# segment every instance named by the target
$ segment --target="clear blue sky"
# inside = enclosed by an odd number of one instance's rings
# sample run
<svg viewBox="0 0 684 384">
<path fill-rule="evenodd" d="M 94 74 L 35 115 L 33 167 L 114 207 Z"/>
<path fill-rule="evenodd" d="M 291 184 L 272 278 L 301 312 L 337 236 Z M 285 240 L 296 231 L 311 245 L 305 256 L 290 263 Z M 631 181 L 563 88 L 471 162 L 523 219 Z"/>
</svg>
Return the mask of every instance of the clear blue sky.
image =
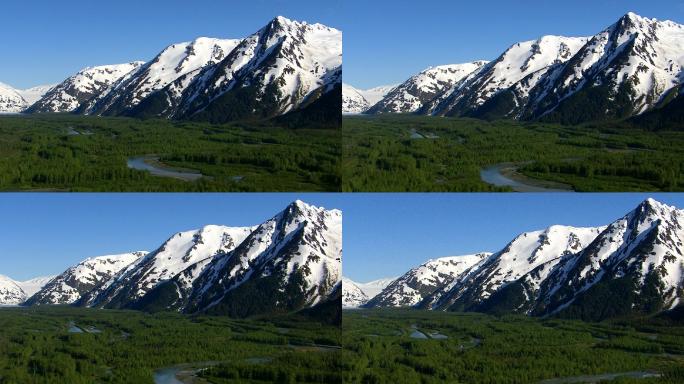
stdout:
<svg viewBox="0 0 684 384">
<path fill-rule="evenodd" d="M 652 197 L 664 203 L 684 209 L 684 194 L 504 194 L 470 194 L 347 194 L 341 207 L 344 211 L 344 244 L 343 273 L 354 280 L 364 282 L 378 278 L 398 276 L 432 258 L 470 254 L 483 251 L 497 252 L 521 232 L 543 229 L 551 225 L 592 226 L 606 225 L 628 213 L 647 197 Z"/>
<path fill-rule="evenodd" d="M 411 75 L 431 66 L 467 62 L 480 59 L 493 60 L 507 48 L 516 42 L 535 39 L 543 35 L 562 35 L 573 36 L 594 35 L 612 24 L 629 11 L 648 17 L 684 22 L 684 0 L 576 0 L 570 1 L 528 0 L 451 1 L 437 0 L 376 0 L 346 0 L 344 4 L 344 20 L 341 27 L 344 31 L 344 81 L 359 88 L 364 88 L 401 82 Z"/>
<path fill-rule="evenodd" d="M 290 194 L 286 193 L 268 194 L 123 194 L 41 194 L 21 193 L 17 194 L 0 194 L 0 273 L 21 281 L 38 276 L 56 274 L 88 257 L 142 250 L 153 251 L 176 232 L 194 229 L 210 224 L 237 226 L 250 226 L 259 224 L 275 215 L 296 199 L 327 208 L 338 208 L 339 194 Z"/>
<path fill-rule="evenodd" d="M 280 15 L 297 20 L 322 23 L 340 28 L 342 0 L 238 0 L 127 0 L 105 1 L 81 0 L 23 0 L 2 2 L 2 58 L 0 62 L 0 81 L 19 88 L 59 82 L 84 67 L 151 59 L 166 46 L 177 42 L 188 41 L 200 36 L 227 38 L 240 38 L 255 32 L 276 16 Z"/>
</svg>

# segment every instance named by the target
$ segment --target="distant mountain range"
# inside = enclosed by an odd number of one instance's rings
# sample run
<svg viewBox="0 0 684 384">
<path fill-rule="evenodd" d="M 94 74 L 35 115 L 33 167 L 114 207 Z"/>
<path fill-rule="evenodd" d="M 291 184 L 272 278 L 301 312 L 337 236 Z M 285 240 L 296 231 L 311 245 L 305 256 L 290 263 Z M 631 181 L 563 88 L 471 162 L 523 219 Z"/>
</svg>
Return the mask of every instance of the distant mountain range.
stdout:
<svg viewBox="0 0 684 384">
<path fill-rule="evenodd" d="M 309 205 L 301 201 L 295 201 L 281 212 L 259 225 L 251 227 L 232 227 L 209 225 L 197 230 L 176 233 L 153 252 L 134 252 L 125 254 L 90 258 L 69 268 L 59 275 L 41 280 L 35 292 L 23 288 L 31 282 L 18 283 L 8 278 L 0 277 L 0 304 L 45 305 L 71 305 L 88 307 L 153 311 L 170 310 L 185 313 L 209 313 L 243 317 L 261 314 L 294 312 L 321 306 L 341 305 L 341 228 L 342 213 L 337 210 L 327 210 Z"/>
<path fill-rule="evenodd" d="M 343 278 L 342 282 L 343 286 L 342 296 L 343 300 L 342 306 L 348 308 L 354 308 L 359 307 L 367 303 L 370 299 L 374 297 L 384 290 L 387 286 L 393 282 L 396 278 L 390 278 L 380 279 L 364 283 L 356 282 L 347 278 Z"/>
<path fill-rule="evenodd" d="M 23 93 L 5 85 L 0 85 L 0 112 L 52 113 L 56 112 L 108 116 L 152 117 L 176 119 L 194 119 L 219 123 L 227 121 L 250 118 L 271 118 L 313 108 L 328 111 L 328 104 L 335 104 L 338 116 L 341 102 L 342 46 L 342 32 L 323 25 L 294 21 L 278 16 L 255 33 L 245 38 L 229 39 L 199 38 L 193 41 L 169 45 L 149 62 L 138 61 L 122 64 L 86 68 L 55 86 Z"/>
<path fill-rule="evenodd" d="M 667 105 L 682 104 L 684 88 L 684 26 L 673 22 L 646 18 L 630 12 L 604 30 L 593 36 L 581 37 L 544 36 L 536 40 L 515 43 L 492 62 L 477 62 L 431 68 L 412 77 L 386 94 L 383 99 L 362 111 L 369 114 L 392 113 L 411 113 L 440 116 L 460 116 L 490 119 L 542 120 L 570 124 L 607 119 L 623 119 L 658 111 L 658 116 L 649 118 L 650 125 L 663 127 L 670 123 Z M 358 104 L 345 104 L 344 109 L 358 108 Z M 345 101 L 353 99 L 345 96 Z"/>
<path fill-rule="evenodd" d="M 615 317 L 658 313 L 682 308 L 684 304 L 684 211 L 648 198 L 626 215 L 605 226 L 586 228 L 579 228 L 557 225 L 542 230 L 522 233 L 497 252 L 432 260 L 409 271 L 386 286 L 380 293 L 366 300 L 359 299 L 354 302 L 363 307 L 408 307 L 447 311 L 474 311 L 498 314 L 517 313 L 538 316 L 556 315 L 587 320 L 599 320 Z M 343 287 L 345 297 L 359 296 L 346 293 L 357 291 L 357 287 L 345 280 Z"/>
<path fill-rule="evenodd" d="M 39 277 L 25 281 L 16 281 L 4 275 L 0 275 L 0 305 L 18 305 L 23 303 L 30 297 L 40 290 L 56 276 Z"/>
<path fill-rule="evenodd" d="M 5 113 L 19 113 L 24 111 L 31 105 L 41 98 L 56 85 L 39 86 L 23 90 L 16 89 L 6 84 L 0 82 L 0 114 Z"/>
<path fill-rule="evenodd" d="M 357 89 L 347 84 L 343 84 L 343 91 L 342 89 L 343 99 L 342 103 L 343 107 L 343 113 L 348 114 L 356 114 L 365 112 L 371 107 L 383 99 L 388 93 L 394 89 L 397 85 L 380 86 L 365 90 Z"/>
</svg>

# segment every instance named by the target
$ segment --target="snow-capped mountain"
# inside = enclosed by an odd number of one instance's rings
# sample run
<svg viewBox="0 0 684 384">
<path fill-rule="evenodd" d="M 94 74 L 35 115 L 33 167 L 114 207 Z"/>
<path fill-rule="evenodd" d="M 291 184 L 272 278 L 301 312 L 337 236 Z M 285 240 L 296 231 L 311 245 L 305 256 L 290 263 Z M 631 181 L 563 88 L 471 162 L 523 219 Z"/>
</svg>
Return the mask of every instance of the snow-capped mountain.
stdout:
<svg viewBox="0 0 684 384">
<path fill-rule="evenodd" d="M 229 252 L 242 243 L 245 239 L 254 229 L 249 227 L 230 227 L 210 225 L 197 230 L 176 233 L 157 249 L 127 266 L 108 283 L 91 291 L 82 304 L 94 306 L 115 308 L 128 306 L 136 302 L 157 286 L 175 277 L 182 272 L 192 268 L 179 281 L 183 284 L 179 289 L 187 290 L 191 288 L 194 281 L 214 257 Z"/>
<path fill-rule="evenodd" d="M 0 113 L 19 113 L 24 111 L 31 105 L 45 95 L 49 91 L 56 85 L 48 85 L 38 86 L 23 90 L 14 88 L 6 84 L 0 83 Z"/>
<path fill-rule="evenodd" d="M 347 278 L 343 278 L 342 283 L 342 304 L 344 308 L 357 308 L 366 303 L 369 299 L 368 295 L 357 285 L 357 283 Z"/>
<path fill-rule="evenodd" d="M 0 305 L 18 305 L 24 303 L 28 298 L 36 293 L 52 280 L 55 276 L 50 276 L 34 278 L 26 281 L 16 281 L 6 276 L 0 275 Z"/>
<path fill-rule="evenodd" d="M 0 305 L 17 305 L 22 303 L 26 300 L 26 295 L 17 282 L 10 278 L 0 274 Z"/>
<path fill-rule="evenodd" d="M 670 92 L 676 92 L 684 79 L 684 26 L 670 21 L 660 21 L 643 17 L 630 12 L 608 28 L 594 36 L 564 65 L 556 68 L 531 91 L 529 103 L 524 109 L 528 117 L 537 117 L 546 115 L 559 121 L 572 123 L 580 121 L 572 112 L 578 106 L 592 106 L 586 116 L 579 116 L 586 119 L 598 119 L 608 117 L 622 118 L 640 114 L 657 106 L 667 99 Z"/>
<path fill-rule="evenodd" d="M 434 310 L 469 311 L 500 313 L 512 312 L 538 316 L 557 315 L 593 320 L 601 320 L 609 317 L 659 313 L 682 305 L 684 297 L 684 211 L 648 198 L 631 212 L 607 226 L 582 228 L 555 225 L 544 230 L 523 233 L 510 242 L 505 248 L 464 268 L 453 278 L 435 279 L 439 274 L 433 269 L 428 275 L 427 284 L 412 282 L 421 267 L 410 271 L 390 285 L 366 306 L 377 306 L 388 305 L 405 305 Z M 423 295 L 415 293 L 421 287 L 433 292 Z"/>
<path fill-rule="evenodd" d="M 631 212 L 612 223 L 588 246 L 581 251 L 562 260 L 543 283 L 533 306 L 528 307 L 531 313 L 539 315 L 555 314 L 562 311 L 567 315 L 595 320 L 611 316 L 635 313 L 654 313 L 675 308 L 683 302 L 684 296 L 684 211 L 658 202 L 652 199 L 647 199 Z"/>
<path fill-rule="evenodd" d="M 429 68 L 413 76 L 403 83 L 393 89 L 381 100 L 372 106 L 366 113 L 408 113 L 417 111 L 424 107 L 424 105 L 445 92 L 473 73 L 478 71 L 488 63 L 485 61 L 477 61 L 469 63 L 446 65 Z"/>
<path fill-rule="evenodd" d="M 47 276 L 39 277 L 24 281 L 18 281 L 17 283 L 25 294 L 27 299 L 32 296 L 39 291 L 44 287 L 52 280 L 58 276 L 54 275 L 52 276 Z"/>
<path fill-rule="evenodd" d="M 177 106 L 181 95 L 185 89 L 195 78 L 204 67 L 218 63 L 226 57 L 242 40 L 218 39 L 201 37 L 193 41 L 174 44 L 167 47 L 152 60 L 134 71 L 130 72 L 121 78 L 114 86 L 84 109 L 87 113 L 109 115 L 131 114 L 135 112 L 134 108 L 153 93 L 169 87 L 165 91 L 168 104 L 163 108 L 170 109 Z"/>
<path fill-rule="evenodd" d="M 578 228 L 556 225 L 543 230 L 522 233 L 512 241 L 502 250 L 493 255 L 485 261 L 476 265 L 466 274 L 435 291 L 427 301 L 432 306 L 438 308 L 448 308 L 456 310 L 476 310 L 483 303 L 503 287 L 512 282 L 524 278 L 529 282 L 530 286 L 537 290 L 557 263 L 565 256 L 579 251 L 590 244 L 606 227 L 588 228 Z"/>
<path fill-rule="evenodd" d="M 343 82 L 342 89 L 342 112 L 346 114 L 356 114 L 361 113 L 367 110 L 370 106 L 370 102 L 362 95 L 361 91 Z"/>
<path fill-rule="evenodd" d="M 255 227 L 233 227 L 210 225 L 197 230 L 179 232 L 171 237 L 153 252 L 136 252 L 120 255 L 89 258 L 53 278 L 40 278 L 19 284 L 8 278 L 0 278 L 0 303 L 33 305 L 66 304 L 90 307 L 152 310 L 173 310 L 189 313 L 203 312 L 236 316 L 248 316 L 257 314 L 292 312 L 307 309 L 314 312 L 319 308 L 327 313 L 337 304 L 341 303 L 342 213 L 338 210 L 328 210 L 296 201 L 272 218 Z M 27 300 L 21 284 L 29 291 L 43 283 L 47 283 Z"/>
<path fill-rule="evenodd" d="M 415 92 L 401 93 L 401 85 L 375 106 L 369 109 L 368 113 L 413 112 L 442 116 L 465 116 L 489 119 L 506 118 L 525 120 L 541 119 L 569 124 L 609 118 L 623 119 L 662 107 L 677 99 L 684 77 L 684 26 L 671 21 L 663 21 L 642 17 L 630 12 L 604 30 L 593 36 L 583 37 L 544 36 L 539 39 L 513 44 L 495 60 L 441 90 L 437 87 L 422 98 L 416 99 Z"/>
<path fill-rule="evenodd" d="M 195 230 L 176 233 L 153 252 L 142 252 L 89 259 L 69 269 L 54 279 L 27 301 L 27 305 L 48 304 L 72 304 L 91 307 L 154 310 L 175 310 L 189 313 L 206 312 L 243 316 L 261 313 L 296 311 L 328 302 L 340 292 L 342 242 L 341 235 L 342 215 L 340 211 L 315 207 L 296 200 L 284 210 L 260 225 L 252 227 L 231 227 L 211 225 Z"/>
<path fill-rule="evenodd" d="M 17 90 L 17 91 L 27 103 L 27 107 L 32 105 L 39 100 L 53 88 L 59 84 L 50 84 L 48 85 L 41 85 L 22 90 Z"/>
<path fill-rule="evenodd" d="M 96 257 L 87 259 L 50 280 L 49 283 L 37 292 L 26 301 L 27 305 L 73 304 L 79 301 L 82 297 L 101 285 L 106 283 L 120 271 L 144 256 L 147 252 L 135 252 L 125 254 Z"/>
<path fill-rule="evenodd" d="M 338 210 L 327 210 L 296 201 L 274 217 L 260 225 L 233 251 L 214 259 L 193 285 L 193 290 L 184 306 L 180 301 L 173 306 L 181 306 L 185 312 L 207 311 L 213 313 L 226 313 L 237 316 L 246 316 L 262 312 L 287 312 L 312 307 L 327 300 L 341 281 L 342 247 L 342 213 Z M 182 278 L 182 274 L 172 282 L 177 288 Z"/>
<path fill-rule="evenodd" d="M 27 105 L 27 101 L 23 98 L 19 91 L 8 85 L 0 82 L 0 113 L 19 113 L 26 109 Z"/>
<path fill-rule="evenodd" d="M 432 294 L 438 289 L 451 282 L 475 265 L 489 257 L 490 253 L 477 253 L 479 254 L 439 258 L 429 261 L 411 270 L 393 281 L 378 294 L 370 299 L 364 306 L 369 307 L 408 307 L 417 305 L 426 297 Z"/>
<path fill-rule="evenodd" d="M 445 115 L 465 115 L 481 106 L 495 95 L 516 85 L 523 92 L 533 87 L 551 67 L 569 60 L 589 39 L 585 37 L 576 38 L 557 36 L 545 36 L 537 40 L 521 42 L 510 47 L 498 58 L 467 79 L 450 90 L 443 100 L 437 99 L 438 104 L 430 108 L 434 114 Z M 518 84 L 524 79 L 524 83 Z"/>
<path fill-rule="evenodd" d="M 128 73 L 137 69 L 144 63 L 141 62 L 131 62 L 131 63 L 84 68 L 75 75 L 70 77 L 52 88 L 41 98 L 28 108 L 27 112 L 31 113 L 40 112 L 74 112 L 85 103 L 87 103 L 107 90 L 117 81 Z"/>
<path fill-rule="evenodd" d="M 381 100 L 392 90 L 397 87 L 397 84 L 393 85 L 380 86 L 365 90 L 358 89 L 348 84 L 343 84 L 342 92 L 343 96 L 343 103 L 342 112 L 348 114 L 356 114 L 364 112 Z"/>
<path fill-rule="evenodd" d="M 400 84 L 394 84 L 392 85 L 384 85 L 363 90 L 358 90 L 364 98 L 372 106 L 380 101 L 389 93 Z"/>
<path fill-rule="evenodd" d="M 396 279 L 396 278 L 388 278 L 380 279 L 364 283 L 359 283 L 347 278 L 343 278 L 342 283 L 343 307 L 348 308 L 357 308 L 367 303 L 367 302 L 378 294 Z"/>
<path fill-rule="evenodd" d="M 71 112 L 93 115 L 149 117 L 208 120 L 217 123 L 253 117 L 270 118 L 304 110 L 309 111 L 303 116 L 319 116 L 313 109 L 329 110 L 331 101 L 339 112 L 341 100 L 337 94 L 341 90 L 342 32 L 324 25 L 293 21 L 279 15 L 250 37 L 235 39 L 221 39 L 201 37 L 191 41 L 170 45 L 150 61 L 87 68 L 52 88 L 28 108 L 26 112 Z M 21 95 L 7 87 L 0 89 L 0 111 L 21 112 L 33 103 L 21 99 Z M 32 101 L 40 91 L 36 89 L 25 94 Z"/>
<path fill-rule="evenodd" d="M 281 115 L 305 106 L 341 85 L 342 45 L 342 31 L 322 25 L 295 21 L 279 16 L 259 31 L 245 39 L 221 61 L 215 65 L 208 66 L 201 71 L 183 93 L 180 107 L 171 117 L 180 118 L 199 115 L 210 120 L 243 118 L 247 115 L 266 117 Z"/>
</svg>

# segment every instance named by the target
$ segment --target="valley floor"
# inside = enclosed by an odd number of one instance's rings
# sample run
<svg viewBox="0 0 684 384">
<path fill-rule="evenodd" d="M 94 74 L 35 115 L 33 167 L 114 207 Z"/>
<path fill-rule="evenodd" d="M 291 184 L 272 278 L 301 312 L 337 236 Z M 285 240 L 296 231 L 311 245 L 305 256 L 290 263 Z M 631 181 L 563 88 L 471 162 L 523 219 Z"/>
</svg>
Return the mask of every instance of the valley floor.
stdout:
<svg viewBox="0 0 684 384">
<path fill-rule="evenodd" d="M 566 191 L 684 191 L 684 132 L 655 132 L 636 129 L 621 123 L 587 124 L 575 127 L 541 123 L 523 123 L 512 121 L 487 122 L 482 120 L 408 115 L 382 115 L 378 116 L 344 116 L 343 121 L 343 190 L 348 192 L 377 191 Z"/>
<path fill-rule="evenodd" d="M 67 307 L 35 307 L 31 308 L 0 308 L 0 383 L 146 383 L 164 384 L 181 382 L 236 383 L 341 383 L 340 374 L 335 370 L 339 363 L 340 328 L 322 325 L 294 315 L 273 318 L 269 320 L 234 320 L 223 317 L 189 317 L 171 313 L 145 314 L 139 312 L 86 309 Z"/>
<path fill-rule="evenodd" d="M 77 116 L 73 115 L 0 116 L 0 191 L 132 191 L 143 192 L 166 191 L 192 192 L 271 191 L 340 191 L 341 134 L 339 129 L 289 129 L 258 122 L 215 125 L 204 123 Z"/>
<path fill-rule="evenodd" d="M 596 382 L 602 380 L 623 383 L 684 383 L 684 327 L 667 325 L 649 321 L 598 323 L 553 319 L 536 319 L 519 316 L 495 317 L 482 314 L 433 312 L 413 310 L 384 309 L 380 310 L 346 310 L 343 317 L 343 358 L 346 368 L 345 383 L 540 383 L 551 384 Z"/>
</svg>

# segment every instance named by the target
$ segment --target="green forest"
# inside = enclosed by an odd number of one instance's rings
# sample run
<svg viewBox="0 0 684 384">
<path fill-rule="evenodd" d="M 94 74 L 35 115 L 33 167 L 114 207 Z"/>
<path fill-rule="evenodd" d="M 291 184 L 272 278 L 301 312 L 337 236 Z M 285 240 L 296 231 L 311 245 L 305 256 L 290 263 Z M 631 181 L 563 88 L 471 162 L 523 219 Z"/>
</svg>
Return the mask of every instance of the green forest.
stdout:
<svg viewBox="0 0 684 384">
<path fill-rule="evenodd" d="M 345 116 L 343 120 L 342 178 L 344 192 L 373 191 L 457 191 L 464 192 L 487 191 L 511 191 L 510 187 L 490 185 L 481 180 L 480 171 L 493 165 L 509 163 L 515 165 L 520 177 L 552 183 L 561 183 L 576 191 L 684 191 L 684 131 L 651 131 L 634 127 L 628 123 L 612 122 L 590 123 L 574 126 L 535 122 L 520 122 L 509 120 L 488 121 L 464 118 L 449 118 L 409 115 L 382 115 L 378 116 Z"/>
<path fill-rule="evenodd" d="M 263 191 L 339 191 L 341 183 L 340 165 L 341 151 L 341 134 L 339 129 L 305 128 L 298 129 L 268 121 L 253 121 L 218 124 L 195 122 L 177 122 L 155 119 L 143 120 L 124 118 L 48 114 L 42 115 L 0 117 L 0 191 L 128 191 L 145 192 L 168 191 L 198 192 Z M 154 176 L 147 171 L 131 169 L 126 165 L 129 159 L 143 156 L 155 156 L 156 166 L 173 170 L 189 170 L 200 173 L 204 176 L 192 182 L 170 177 Z"/>
<path fill-rule="evenodd" d="M 155 383 L 155 373 L 165 368 L 183 364 L 194 366 L 191 371 L 216 383 L 341 383 L 341 375 L 338 369 L 341 340 L 340 328 L 321 324 L 296 315 L 291 315 L 266 319 L 235 320 L 224 317 L 197 316 L 190 317 L 172 313 L 145 314 L 141 312 L 88 309 L 69 307 L 33 307 L 29 308 L 0 308 L 0 383 L 14 384 L 65 383 Z"/>
<path fill-rule="evenodd" d="M 414 310 L 382 309 L 378 310 L 350 310 L 343 313 L 343 362 L 346 382 L 370 384 L 391 383 L 436 383 L 533 383 L 554 384 L 584 382 L 637 383 L 684 383 L 684 326 L 671 324 L 667 320 L 639 319 L 594 323 L 550 318 L 542 319 L 519 316 L 496 317 L 477 313 L 451 313 Z M 571 381 L 578 376 L 593 376 L 583 381 Z"/>
</svg>

